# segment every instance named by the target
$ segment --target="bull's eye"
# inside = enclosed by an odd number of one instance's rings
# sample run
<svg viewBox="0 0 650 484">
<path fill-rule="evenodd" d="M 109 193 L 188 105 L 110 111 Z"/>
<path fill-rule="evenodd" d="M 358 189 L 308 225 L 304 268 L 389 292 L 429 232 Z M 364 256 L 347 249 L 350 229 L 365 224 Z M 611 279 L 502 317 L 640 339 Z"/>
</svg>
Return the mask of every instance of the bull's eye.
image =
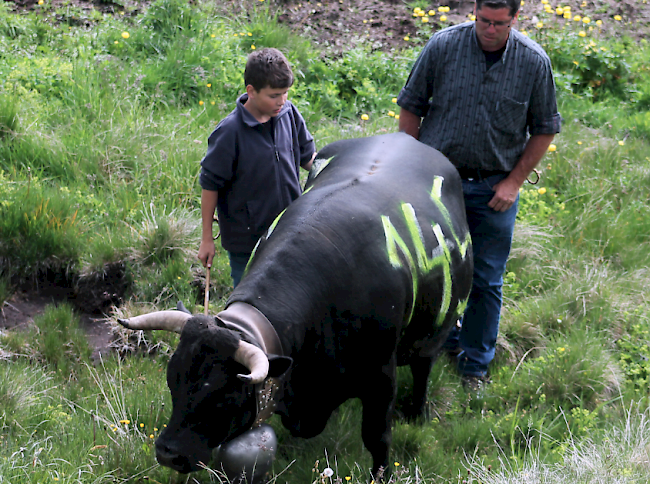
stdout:
<svg viewBox="0 0 650 484">
<path fill-rule="evenodd" d="M 203 388 L 205 389 L 209 389 L 211 385 L 209 384 L 211 383 L 206 382 L 203 384 Z"/>
</svg>

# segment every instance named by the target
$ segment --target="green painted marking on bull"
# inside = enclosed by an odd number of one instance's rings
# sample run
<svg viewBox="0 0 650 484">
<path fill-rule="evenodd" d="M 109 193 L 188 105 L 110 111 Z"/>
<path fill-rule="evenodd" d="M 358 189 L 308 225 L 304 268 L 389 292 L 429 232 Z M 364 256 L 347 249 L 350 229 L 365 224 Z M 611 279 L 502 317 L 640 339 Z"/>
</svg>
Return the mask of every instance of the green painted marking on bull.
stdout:
<svg viewBox="0 0 650 484">
<path fill-rule="evenodd" d="M 406 223 L 415 251 L 415 257 L 419 268 L 422 273 L 426 274 L 440 266 L 443 271 L 443 284 L 442 303 L 438 317 L 437 324 L 441 324 L 449 309 L 451 301 L 452 288 L 451 279 L 451 255 L 441 228 L 439 224 L 432 224 L 431 227 L 438 243 L 438 246 L 442 253 L 434 256 L 435 248 L 431 253 L 431 257 L 427 254 L 427 250 L 425 246 L 423 233 L 412 205 L 404 202 L 401 207 Z"/>
<path fill-rule="evenodd" d="M 286 211 L 286 207 L 274 220 L 267 230 L 264 238 L 267 239 L 271 236 L 280 219 Z M 257 242 L 252 252 L 248 262 L 244 271 L 244 275 L 248 271 L 248 267 L 253 259 L 262 239 L 261 237 Z"/>
<path fill-rule="evenodd" d="M 387 252 L 389 261 L 394 268 L 402 268 L 402 263 L 399 256 L 398 249 L 402 252 L 411 273 L 413 297 L 409 314 L 408 321 L 410 321 L 414 312 L 418 285 L 418 275 L 414 260 L 407 246 L 388 216 L 382 215 L 381 219 L 383 226 L 386 239 Z"/>
<path fill-rule="evenodd" d="M 327 158 L 317 158 L 313 160 L 311 173 L 312 172 L 313 172 L 313 176 L 314 178 L 318 176 L 325 167 L 328 166 L 332 159 L 334 159 L 334 156 L 331 157 L 326 159 Z"/>
<path fill-rule="evenodd" d="M 402 267 L 402 262 L 399 255 L 401 251 L 411 273 L 413 288 L 413 297 L 409 320 L 413 315 L 419 282 L 419 274 L 425 275 L 437 268 L 441 268 L 443 272 L 442 302 L 436 324 L 442 324 L 450 309 L 452 294 L 451 259 L 451 252 L 440 225 L 434 222 L 430 226 L 439 245 L 431 251 L 430 257 L 425 246 L 423 232 L 412 205 L 406 202 L 400 205 L 404 221 L 413 245 L 414 253 L 413 255 L 408 246 L 388 217 L 382 214 L 381 218 L 386 239 L 387 252 L 389 261 L 393 267 L 398 268 Z M 442 201 L 442 189 L 443 177 L 435 176 L 430 197 L 441 213 L 447 225 L 450 229 L 456 245 L 463 259 L 472 240 L 468 234 L 462 244 L 454 229 L 450 214 Z M 467 305 L 468 299 L 458 302 L 455 312 L 460 317 L 464 312 Z"/>
<path fill-rule="evenodd" d="M 464 241 L 462 243 L 460 240 L 454 229 L 451 217 L 447 209 L 442 200 L 442 186 L 444 178 L 440 176 L 435 176 L 432 189 L 430 193 L 430 197 L 443 216 L 446 224 L 450 229 L 453 238 L 459 248 L 460 253 L 463 260 L 466 256 L 467 250 L 471 242 L 471 234 L 467 233 Z"/>
</svg>

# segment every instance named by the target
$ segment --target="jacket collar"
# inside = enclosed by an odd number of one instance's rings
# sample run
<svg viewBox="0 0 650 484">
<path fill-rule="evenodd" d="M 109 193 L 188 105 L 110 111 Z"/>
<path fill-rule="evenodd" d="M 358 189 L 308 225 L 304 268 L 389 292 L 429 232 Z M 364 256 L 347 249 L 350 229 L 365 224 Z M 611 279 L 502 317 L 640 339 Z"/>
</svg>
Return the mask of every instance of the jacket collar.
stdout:
<svg viewBox="0 0 650 484">
<path fill-rule="evenodd" d="M 259 126 L 263 124 L 258 121 L 244 106 L 245 103 L 248 99 L 248 93 L 244 93 L 238 97 L 236 104 L 236 108 L 245 124 L 251 127 Z M 289 101 L 287 100 L 283 106 L 279 114 L 274 118 L 278 119 L 284 115 L 289 109 Z"/>
</svg>

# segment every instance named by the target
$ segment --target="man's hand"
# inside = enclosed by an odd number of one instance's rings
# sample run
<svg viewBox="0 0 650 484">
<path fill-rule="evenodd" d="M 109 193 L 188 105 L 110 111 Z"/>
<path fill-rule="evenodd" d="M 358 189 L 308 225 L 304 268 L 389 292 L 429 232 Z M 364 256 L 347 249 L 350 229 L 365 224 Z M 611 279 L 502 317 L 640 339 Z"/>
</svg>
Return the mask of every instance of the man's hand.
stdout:
<svg viewBox="0 0 650 484">
<path fill-rule="evenodd" d="M 495 194 L 488 204 L 488 206 L 496 211 L 504 212 L 505 211 L 512 207 L 517 198 L 520 186 L 518 182 L 508 177 L 496 184 L 493 188 Z"/>
<path fill-rule="evenodd" d="M 517 197 L 519 189 L 524 183 L 529 175 L 546 152 L 554 137 L 554 134 L 539 134 L 531 136 L 527 143 L 522 156 L 508 177 L 504 179 L 493 187 L 495 194 L 488 204 L 488 206 L 496 211 L 506 211 L 513 205 Z"/>
<path fill-rule="evenodd" d="M 211 268 L 213 259 L 215 254 L 215 247 L 212 229 L 213 223 L 218 220 L 215 214 L 215 210 L 218 198 L 218 192 L 202 189 L 201 206 L 202 230 L 201 241 L 197 257 L 202 263 L 204 267 Z"/>
<path fill-rule="evenodd" d="M 214 256 L 216 251 L 214 241 L 204 241 L 202 240 L 200 244 L 199 251 L 197 257 L 202 263 L 204 267 L 211 268 Z"/>
</svg>

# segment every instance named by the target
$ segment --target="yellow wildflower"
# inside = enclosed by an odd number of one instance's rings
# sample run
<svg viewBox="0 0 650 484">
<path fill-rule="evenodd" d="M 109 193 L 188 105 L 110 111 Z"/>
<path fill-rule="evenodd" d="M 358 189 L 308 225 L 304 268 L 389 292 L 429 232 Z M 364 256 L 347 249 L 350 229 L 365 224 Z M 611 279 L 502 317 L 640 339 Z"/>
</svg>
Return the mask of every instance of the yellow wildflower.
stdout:
<svg viewBox="0 0 650 484">
<path fill-rule="evenodd" d="M 369 120 L 369 118 L 368 114 L 365 114 L 365 113 L 361 115 L 361 119 L 365 121 Z"/>
<path fill-rule="evenodd" d="M 346 476 L 345 479 L 346 481 L 350 481 L 351 480 L 351 476 Z"/>
<path fill-rule="evenodd" d="M 130 424 L 130 420 L 126 419 L 122 420 L 120 420 L 119 423 L 123 424 L 128 425 Z"/>
<path fill-rule="evenodd" d="M 625 142 L 624 140 L 620 140 L 619 142 L 618 140 L 618 144 L 621 146 L 622 146 L 626 143 Z"/>
<path fill-rule="evenodd" d="M 199 101 L 199 105 L 201 105 L 201 106 L 205 103 L 202 101 L 203 100 Z"/>
<path fill-rule="evenodd" d="M 564 11 L 563 7 L 559 6 L 556 9 L 556 13 L 557 15 L 561 15 L 565 12 Z"/>
<path fill-rule="evenodd" d="M 602 24 L 602 19 L 601 21 L 600 19 L 596 21 L 596 24 L 599 26 L 603 25 Z"/>
<path fill-rule="evenodd" d="M 554 144 L 550 144 L 548 148 L 548 151 L 551 152 L 555 152 L 557 150 L 557 146 Z"/>
<path fill-rule="evenodd" d="M 619 21 L 623 20 L 621 19 L 623 18 L 619 15 L 615 15 L 614 18 L 614 20 Z"/>
<path fill-rule="evenodd" d="M 405 36 L 404 39 L 405 41 L 409 41 L 410 39 L 410 37 L 409 36 Z"/>
<path fill-rule="evenodd" d="M 150 434 L 149 437 L 150 439 L 154 439 L 154 435 L 152 434 Z"/>
<path fill-rule="evenodd" d="M 391 102 L 396 103 L 397 103 L 397 97 L 396 99 L 395 97 L 391 99 Z"/>
<path fill-rule="evenodd" d="M 400 465 L 400 463 L 398 462 L 394 462 L 394 466 L 397 467 L 401 466 Z"/>
<path fill-rule="evenodd" d="M 391 110 L 392 111 L 388 111 L 388 116 L 393 117 L 395 116 L 395 112 Z"/>
<path fill-rule="evenodd" d="M 247 32 L 248 37 L 249 36 L 250 36 L 254 35 L 250 32 Z"/>
<path fill-rule="evenodd" d="M 575 20 L 576 22 L 581 20 L 581 16 L 579 15 L 575 15 L 573 18 L 574 22 Z"/>
<path fill-rule="evenodd" d="M 397 119 L 398 121 L 400 117 L 397 113 L 395 116 L 396 121 Z"/>
<path fill-rule="evenodd" d="M 586 36 L 586 32 L 585 31 L 581 31 L 577 34 L 581 37 L 585 37 Z"/>
<path fill-rule="evenodd" d="M 422 22 L 424 23 L 428 23 L 429 21 L 429 17 L 422 17 Z"/>
<path fill-rule="evenodd" d="M 38 3 L 38 5 L 42 5 L 44 4 L 44 0 L 39 0 Z"/>
<path fill-rule="evenodd" d="M 121 34 L 122 38 L 127 39 L 130 37 L 130 34 L 126 31 Z"/>
<path fill-rule="evenodd" d="M 543 27 L 543 23 L 542 22 L 538 22 L 536 25 L 537 28 L 540 29 Z"/>
<path fill-rule="evenodd" d="M 588 17 L 583 17 L 582 22 L 586 24 L 590 23 L 591 21 L 592 20 Z"/>
<path fill-rule="evenodd" d="M 211 34 L 211 38 L 215 38 L 217 36 L 215 34 Z"/>
<path fill-rule="evenodd" d="M 251 45 L 251 50 L 255 50 L 256 48 L 256 46 L 255 45 Z"/>
<path fill-rule="evenodd" d="M 447 18 L 445 15 L 442 15 L 440 18 L 441 21 L 444 22 L 448 19 Z"/>
<path fill-rule="evenodd" d="M 470 18 L 472 21 L 476 21 L 476 16 L 472 14 L 470 17 Z"/>
<path fill-rule="evenodd" d="M 525 1 L 523 0 L 521 0 L 520 5 L 523 6 L 525 5 Z"/>
<path fill-rule="evenodd" d="M 582 145 L 584 143 L 582 141 L 578 141 L 577 143 L 578 145 Z"/>
<path fill-rule="evenodd" d="M 538 189 L 538 193 L 541 195 L 544 195 L 546 192 L 547 191 L 545 187 L 543 187 Z"/>
<path fill-rule="evenodd" d="M 429 10 L 428 15 L 431 16 L 435 16 L 436 14 L 435 10 Z"/>
<path fill-rule="evenodd" d="M 142 429 L 145 425 L 144 423 L 140 423 L 139 425 Z"/>
</svg>

